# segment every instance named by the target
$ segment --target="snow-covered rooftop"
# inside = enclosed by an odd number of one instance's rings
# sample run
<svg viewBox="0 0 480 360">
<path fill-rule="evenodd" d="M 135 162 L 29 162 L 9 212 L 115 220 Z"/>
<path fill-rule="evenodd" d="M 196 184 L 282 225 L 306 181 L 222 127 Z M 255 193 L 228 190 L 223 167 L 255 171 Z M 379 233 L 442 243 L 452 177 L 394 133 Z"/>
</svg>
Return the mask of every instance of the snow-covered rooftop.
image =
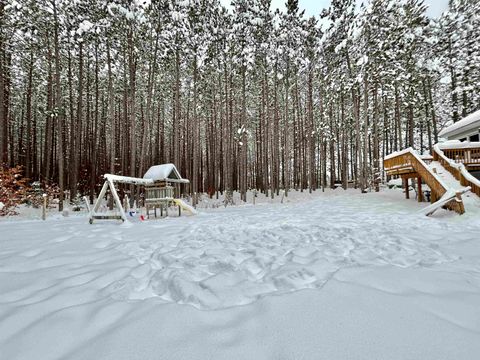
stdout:
<svg viewBox="0 0 480 360">
<path fill-rule="evenodd" d="M 467 131 L 474 128 L 480 128 L 480 110 L 472 113 L 461 120 L 442 130 L 439 134 L 440 137 L 450 137 L 463 131 Z"/>
<path fill-rule="evenodd" d="M 176 167 L 171 163 L 165 164 L 157 165 L 150 167 L 143 177 L 145 179 L 151 179 L 155 181 L 159 181 L 166 180 L 173 182 L 189 183 L 189 180 L 183 179 Z"/>
</svg>

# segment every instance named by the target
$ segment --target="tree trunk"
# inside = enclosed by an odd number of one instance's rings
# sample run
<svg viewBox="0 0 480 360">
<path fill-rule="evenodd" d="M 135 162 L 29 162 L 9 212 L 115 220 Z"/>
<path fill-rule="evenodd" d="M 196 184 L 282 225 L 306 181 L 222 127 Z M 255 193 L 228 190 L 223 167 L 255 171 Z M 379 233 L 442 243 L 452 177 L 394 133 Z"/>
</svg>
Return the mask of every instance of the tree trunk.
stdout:
<svg viewBox="0 0 480 360">
<path fill-rule="evenodd" d="M 64 189 L 64 150 L 63 146 L 64 138 L 64 109 L 62 100 L 60 70 L 61 72 L 60 61 L 60 48 L 58 31 L 59 33 L 59 26 L 56 0 L 54 0 L 53 3 L 54 16 L 55 20 L 54 33 L 55 57 L 55 108 L 57 124 L 57 140 L 58 176 L 59 192 L 60 190 L 59 199 L 59 211 L 63 211 Z"/>
</svg>

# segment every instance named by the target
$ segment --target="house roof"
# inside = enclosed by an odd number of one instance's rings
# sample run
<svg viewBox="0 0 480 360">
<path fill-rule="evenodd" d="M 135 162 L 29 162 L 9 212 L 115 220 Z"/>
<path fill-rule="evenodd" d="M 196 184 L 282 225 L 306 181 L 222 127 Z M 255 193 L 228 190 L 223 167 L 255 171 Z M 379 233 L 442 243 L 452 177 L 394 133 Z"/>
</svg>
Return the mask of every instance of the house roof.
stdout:
<svg viewBox="0 0 480 360">
<path fill-rule="evenodd" d="M 143 177 L 145 179 L 150 179 L 154 181 L 165 181 L 183 183 L 189 183 L 189 180 L 183 179 L 174 164 L 168 163 L 170 164 L 165 164 L 157 165 L 150 167 Z"/>
<path fill-rule="evenodd" d="M 454 136 L 466 131 L 480 128 L 480 109 L 479 111 L 474 112 L 457 122 L 453 124 L 442 130 L 439 134 L 440 137 L 446 137 L 446 138 Z"/>
</svg>

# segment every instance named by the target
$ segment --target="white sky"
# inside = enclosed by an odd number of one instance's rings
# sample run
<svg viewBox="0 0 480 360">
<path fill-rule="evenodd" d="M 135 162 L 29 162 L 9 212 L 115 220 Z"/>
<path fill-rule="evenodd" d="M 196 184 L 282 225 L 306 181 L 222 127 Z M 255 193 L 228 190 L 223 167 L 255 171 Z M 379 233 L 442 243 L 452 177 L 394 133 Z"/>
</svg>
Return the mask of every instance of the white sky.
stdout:
<svg viewBox="0 0 480 360">
<path fill-rule="evenodd" d="M 306 16 L 318 15 L 322 9 L 328 7 L 330 0 L 299 0 L 299 5 L 300 9 L 305 9 Z M 424 0 L 425 4 L 428 5 L 427 14 L 429 16 L 435 18 L 441 15 L 443 11 L 447 9 L 448 4 L 448 0 Z M 285 5 L 286 0 L 272 0 L 272 8 L 276 8 L 285 9 Z M 223 5 L 227 6 L 230 4 L 230 0 L 220 0 Z"/>
</svg>

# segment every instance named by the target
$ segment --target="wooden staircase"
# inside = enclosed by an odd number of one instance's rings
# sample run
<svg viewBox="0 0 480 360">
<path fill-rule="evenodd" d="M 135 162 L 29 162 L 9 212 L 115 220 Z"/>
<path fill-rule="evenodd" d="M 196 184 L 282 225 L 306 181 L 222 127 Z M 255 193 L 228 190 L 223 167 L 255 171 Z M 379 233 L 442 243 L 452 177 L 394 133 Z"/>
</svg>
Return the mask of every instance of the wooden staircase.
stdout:
<svg viewBox="0 0 480 360">
<path fill-rule="evenodd" d="M 406 195 L 408 199 L 408 179 L 413 178 L 418 178 L 419 192 L 418 201 L 423 201 L 421 188 L 422 180 L 431 188 L 431 202 L 434 203 L 449 195 L 452 191 L 448 186 L 435 172 L 431 170 L 421 157 L 411 148 L 408 149 L 388 155 L 384 160 L 384 168 L 388 176 L 392 176 L 396 175 L 401 177 L 404 181 L 406 188 Z M 466 211 L 461 197 L 461 192 L 457 192 L 456 197 L 441 205 L 462 215 Z"/>
<path fill-rule="evenodd" d="M 468 186 L 472 189 L 470 191 L 480 197 L 480 181 L 468 172 L 471 169 L 480 169 L 480 148 L 476 147 L 468 147 L 461 149 L 444 149 L 443 151 L 437 143 L 433 149 L 433 154 L 434 160 L 440 162 L 445 169 L 447 170 L 459 181 L 462 186 Z"/>
</svg>

